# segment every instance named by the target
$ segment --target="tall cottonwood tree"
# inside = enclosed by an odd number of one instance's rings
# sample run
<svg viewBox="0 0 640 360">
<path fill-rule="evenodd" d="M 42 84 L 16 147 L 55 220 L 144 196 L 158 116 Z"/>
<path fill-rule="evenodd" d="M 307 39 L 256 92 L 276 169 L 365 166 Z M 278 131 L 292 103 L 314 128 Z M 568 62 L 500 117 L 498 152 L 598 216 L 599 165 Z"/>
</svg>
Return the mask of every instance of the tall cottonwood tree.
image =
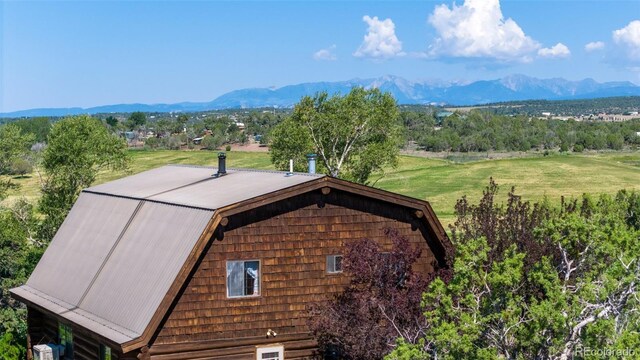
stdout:
<svg viewBox="0 0 640 360">
<path fill-rule="evenodd" d="M 304 170 L 306 166 L 305 155 L 310 152 L 316 152 L 319 160 L 319 169 L 331 176 L 344 178 L 362 183 L 366 182 L 371 173 L 396 164 L 402 140 L 398 109 L 394 98 L 388 93 L 383 93 L 377 89 L 366 90 L 360 87 L 354 87 L 346 96 L 335 95 L 330 97 L 326 92 L 319 93 L 313 97 L 304 96 L 294 108 L 293 114 L 271 131 L 271 160 L 279 169 L 288 169 L 289 159 L 293 159 L 297 170 Z"/>
</svg>

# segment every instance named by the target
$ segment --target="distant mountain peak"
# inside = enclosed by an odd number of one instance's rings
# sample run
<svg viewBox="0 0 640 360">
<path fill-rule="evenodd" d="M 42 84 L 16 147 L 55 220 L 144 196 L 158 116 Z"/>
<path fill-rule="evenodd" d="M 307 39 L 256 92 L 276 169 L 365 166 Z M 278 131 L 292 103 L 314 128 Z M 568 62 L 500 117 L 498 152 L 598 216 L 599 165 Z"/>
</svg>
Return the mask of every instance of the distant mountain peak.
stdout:
<svg viewBox="0 0 640 360">
<path fill-rule="evenodd" d="M 448 81 L 435 79 L 411 81 L 399 76 L 388 74 L 379 77 L 366 79 L 354 78 L 346 81 L 326 82 L 310 82 L 279 87 L 238 89 L 222 95 L 210 102 L 200 103 L 156 104 L 152 105 L 136 104 L 109 105 L 85 109 L 77 108 L 55 109 L 34 109 L 1 114 L 0 117 L 49 116 L 59 116 L 88 113 L 131 112 L 135 111 L 156 112 L 190 112 L 223 109 L 227 108 L 292 107 L 302 96 L 313 95 L 323 90 L 330 94 L 347 94 L 352 87 L 376 88 L 391 93 L 399 104 L 434 104 L 471 105 L 509 101 L 583 99 L 619 96 L 640 96 L 640 87 L 628 81 L 599 83 L 590 78 L 577 81 L 572 81 L 561 78 L 540 79 L 521 74 L 513 74 L 500 79 L 469 82 L 460 80 Z"/>
</svg>

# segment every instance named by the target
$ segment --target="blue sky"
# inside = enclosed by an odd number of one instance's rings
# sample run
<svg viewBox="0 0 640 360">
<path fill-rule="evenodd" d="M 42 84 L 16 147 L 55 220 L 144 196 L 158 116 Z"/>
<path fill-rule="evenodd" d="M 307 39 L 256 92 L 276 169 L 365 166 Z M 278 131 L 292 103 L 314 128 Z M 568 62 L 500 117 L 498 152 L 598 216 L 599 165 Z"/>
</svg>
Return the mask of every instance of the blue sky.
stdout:
<svg viewBox="0 0 640 360">
<path fill-rule="evenodd" d="M 316 81 L 332 81 L 395 75 L 411 80 L 451 80 L 468 81 L 497 78 L 511 74 L 523 74 L 540 78 L 563 77 L 574 81 L 589 77 L 601 81 L 631 81 L 640 85 L 640 1 L 557 1 L 459 0 L 454 1 L 236 1 L 152 2 L 96 1 L 74 2 L 44 1 L 1 1 L 0 6 L 0 99 L 0 112 L 39 107 L 83 107 L 120 103 L 168 103 L 184 101 L 209 101 L 228 91 L 249 87 L 266 87 Z"/>
</svg>

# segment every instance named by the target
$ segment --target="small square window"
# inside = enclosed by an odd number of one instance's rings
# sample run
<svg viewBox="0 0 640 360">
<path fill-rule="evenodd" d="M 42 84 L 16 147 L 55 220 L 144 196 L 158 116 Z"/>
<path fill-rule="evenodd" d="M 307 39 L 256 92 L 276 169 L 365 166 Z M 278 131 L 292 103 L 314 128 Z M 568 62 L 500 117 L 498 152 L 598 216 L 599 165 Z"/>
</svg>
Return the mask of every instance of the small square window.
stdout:
<svg viewBox="0 0 640 360">
<path fill-rule="evenodd" d="M 342 262 L 343 256 L 341 255 L 330 255 L 328 256 L 327 257 L 327 272 L 330 273 L 341 273 L 342 271 Z"/>
<path fill-rule="evenodd" d="M 227 261 L 227 297 L 233 297 L 258 296 L 260 293 L 260 263 L 256 259 L 251 261 Z"/>
</svg>

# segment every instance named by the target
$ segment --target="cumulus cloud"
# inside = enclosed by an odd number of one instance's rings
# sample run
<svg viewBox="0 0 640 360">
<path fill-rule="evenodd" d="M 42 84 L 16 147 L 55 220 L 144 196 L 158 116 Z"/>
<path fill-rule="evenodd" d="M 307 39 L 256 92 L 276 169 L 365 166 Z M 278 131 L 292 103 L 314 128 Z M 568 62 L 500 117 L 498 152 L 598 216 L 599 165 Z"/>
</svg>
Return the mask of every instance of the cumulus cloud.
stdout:
<svg viewBox="0 0 640 360">
<path fill-rule="evenodd" d="M 391 19 L 379 20 L 377 16 L 372 17 L 365 15 L 362 20 L 368 24 L 368 29 L 363 41 L 359 48 L 352 54 L 357 57 L 380 59 L 385 59 L 397 56 L 402 56 L 406 54 L 402 51 L 402 44 L 395 34 L 395 25 Z"/>
<path fill-rule="evenodd" d="M 554 46 L 549 48 L 542 48 L 538 50 L 538 55 L 545 58 L 564 58 L 569 57 L 571 53 L 568 47 L 562 43 L 558 43 Z"/>
<path fill-rule="evenodd" d="M 453 4 L 451 8 L 444 4 L 437 6 L 429 17 L 428 21 L 435 29 L 438 35 L 428 54 L 433 57 L 449 56 L 454 57 L 479 58 L 486 58 L 498 60 L 504 62 L 526 62 L 531 61 L 531 54 L 541 47 L 539 43 L 528 36 L 524 32 L 516 22 L 510 18 L 504 19 L 500 6 L 499 0 L 465 0 L 463 5 L 459 6 Z"/>
<path fill-rule="evenodd" d="M 640 20 L 634 20 L 629 23 L 626 27 L 613 31 L 613 35 L 612 35 L 614 43 L 620 47 L 625 51 L 627 56 L 629 60 L 636 61 L 640 61 Z"/>
<path fill-rule="evenodd" d="M 591 52 L 600 50 L 604 49 L 605 45 L 605 43 L 601 41 L 596 41 L 594 42 L 590 42 L 585 45 L 585 49 L 587 52 Z"/>
<path fill-rule="evenodd" d="M 336 45 L 334 44 L 327 48 L 321 49 L 317 51 L 313 54 L 313 59 L 317 60 L 318 61 L 333 61 L 337 60 L 337 57 L 335 53 Z"/>
</svg>

